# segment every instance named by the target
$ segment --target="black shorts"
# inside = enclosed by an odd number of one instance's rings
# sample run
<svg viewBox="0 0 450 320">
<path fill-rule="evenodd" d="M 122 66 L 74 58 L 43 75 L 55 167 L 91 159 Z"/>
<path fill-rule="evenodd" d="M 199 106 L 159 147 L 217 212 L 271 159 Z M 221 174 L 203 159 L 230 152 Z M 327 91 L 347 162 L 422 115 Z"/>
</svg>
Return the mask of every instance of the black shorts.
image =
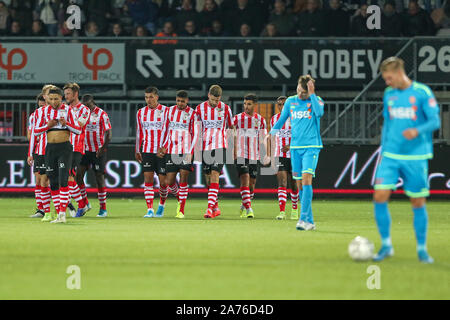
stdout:
<svg viewBox="0 0 450 320">
<path fill-rule="evenodd" d="M 221 173 L 224 165 L 225 164 L 226 154 L 226 150 L 222 148 L 221 149 L 207 150 L 202 152 L 202 162 L 203 172 L 206 174 L 211 173 L 211 171 L 215 171 Z"/>
<path fill-rule="evenodd" d="M 33 163 L 34 161 L 33 168 L 33 172 L 36 173 L 36 172 L 40 174 L 41 175 L 45 175 L 46 173 L 45 155 L 41 155 L 33 154 Z"/>
<path fill-rule="evenodd" d="M 65 142 L 61 143 L 48 143 L 46 147 L 45 156 L 46 173 L 51 181 L 55 183 L 58 181 L 61 186 L 66 186 L 68 181 L 69 173 L 70 168 L 72 163 L 73 147 L 69 142 Z"/>
<path fill-rule="evenodd" d="M 155 172 L 159 175 L 165 175 L 166 173 L 166 157 L 161 158 L 157 157 L 157 155 L 153 153 L 142 153 L 142 167 L 144 172 Z"/>
<path fill-rule="evenodd" d="M 251 161 L 248 159 L 243 158 L 239 158 L 235 160 L 235 164 L 237 168 L 238 175 L 240 176 L 243 174 L 249 174 L 251 178 L 256 178 L 258 173 L 258 168 L 259 166 L 257 161 Z"/>
<path fill-rule="evenodd" d="M 168 173 L 173 172 L 177 172 L 181 170 L 193 171 L 193 166 L 192 162 L 185 161 L 186 157 L 190 154 L 168 154 L 165 156 L 166 162 L 166 172 Z"/>
<path fill-rule="evenodd" d="M 79 152 L 73 152 L 70 173 L 73 176 L 77 175 L 76 174 L 77 167 L 80 165 L 81 161 L 83 155 Z"/>
<path fill-rule="evenodd" d="M 279 171 L 283 171 L 292 172 L 291 158 L 280 157 L 278 158 L 276 158 L 276 163 L 278 172 Z"/>
<path fill-rule="evenodd" d="M 80 165 L 85 167 L 89 169 L 90 168 L 91 168 L 96 172 L 100 172 L 105 173 L 106 171 L 106 163 L 107 159 L 106 154 L 105 152 L 101 157 L 97 158 L 96 153 L 97 152 L 94 152 L 86 151 L 84 155 L 82 155 L 80 163 Z"/>
</svg>

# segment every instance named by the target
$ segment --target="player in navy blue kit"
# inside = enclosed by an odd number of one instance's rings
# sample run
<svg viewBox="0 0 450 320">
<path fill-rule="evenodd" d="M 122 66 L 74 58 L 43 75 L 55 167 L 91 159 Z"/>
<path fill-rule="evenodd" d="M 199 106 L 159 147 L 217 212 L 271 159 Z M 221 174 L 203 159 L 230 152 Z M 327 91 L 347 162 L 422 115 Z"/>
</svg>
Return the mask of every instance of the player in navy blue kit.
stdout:
<svg viewBox="0 0 450 320">
<path fill-rule="evenodd" d="M 315 175 L 315 170 L 318 162 L 319 152 L 323 147 L 320 132 L 320 118 L 324 113 L 324 101 L 315 94 L 314 80 L 308 75 L 299 77 L 297 89 L 297 95 L 291 96 L 286 100 L 279 119 L 270 132 L 273 136 L 281 129 L 289 117 L 291 124 L 291 142 L 290 146 L 292 170 L 293 179 L 297 180 L 299 189 L 303 189 L 301 200 L 301 212 L 299 221 L 296 227 L 299 230 L 315 230 L 311 205 L 313 196 L 312 179 Z"/>
<path fill-rule="evenodd" d="M 374 257 L 374 261 L 380 261 L 394 254 L 390 233 L 391 220 L 387 203 L 390 197 L 391 191 L 395 189 L 399 178 L 403 179 L 403 188 L 406 194 L 410 198 L 414 215 L 414 226 L 417 243 L 417 253 L 420 261 L 426 263 L 432 263 L 433 259 L 428 255 L 426 244 L 428 217 L 425 204 L 426 198 L 429 194 L 428 171 L 428 160 L 433 157 L 433 144 L 432 137 L 433 131 L 439 129 L 440 125 L 439 110 L 435 97 L 428 86 L 409 79 L 405 72 L 403 60 L 396 57 L 390 57 L 382 62 L 380 68 L 383 78 L 388 86 L 385 91 L 383 100 L 384 106 L 384 123 L 382 132 L 381 151 L 382 157 L 376 173 L 374 200 L 375 218 L 382 242 L 382 247 Z"/>
</svg>

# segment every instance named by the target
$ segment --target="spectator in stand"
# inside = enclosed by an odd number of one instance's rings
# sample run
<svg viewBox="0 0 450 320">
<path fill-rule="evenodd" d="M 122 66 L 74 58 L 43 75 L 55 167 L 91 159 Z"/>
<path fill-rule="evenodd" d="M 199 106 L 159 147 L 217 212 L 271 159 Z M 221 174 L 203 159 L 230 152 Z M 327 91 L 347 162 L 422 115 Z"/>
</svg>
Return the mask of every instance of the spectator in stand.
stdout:
<svg viewBox="0 0 450 320">
<path fill-rule="evenodd" d="M 396 13 L 395 6 L 395 2 L 387 1 L 384 5 L 382 14 L 381 19 L 381 30 L 380 32 L 382 36 L 389 37 L 400 37 L 402 34 L 402 20 L 400 14 Z"/>
<path fill-rule="evenodd" d="M 132 36 L 137 37 L 143 38 L 144 39 L 136 40 L 132 40 L 131 43 L 144 46 L 147 46 L 151 43 L 146 39 L 145 38 L 149 36 L 147 28 L 144 26 L 137 26 L 134 30 L 132 34 Z"/>
<path fill-rule="evenodd" d="M 329 0 L 329 9 L 325 11 L 325 24 L 327 28 L 325 36 L 344 37 L 348 36 L 350 24 L 350 17 L 348 13 L 342 9 L 340 0 Z"/>
<path fill-rule="evenodd" d="M 224 13 L 226 17 L 224 21 L 228 32 L 235 36 L 239 35 L 240 31 L 240 26 L 245 23 L 246 23 L 250 26 L 252 31 L 252 35 L 260 34 L 264 24 L 264 22 L 262 19 L 262 14 L 260 10 L 257 6 L 251 6 L 248 0 L 236 0 L 237 4 L 236 8 Z"/>
<path fill-rule="evenodd" d="M 261 35 L 263 37 L 276 37 L 280 36 L 275 24 L 271 23 L 268 23 L 265 27 Z"/>
<path fill-rule="evenodd" d="M 20 21 L 12 21 L 9 34 L 10 36 L 14 36 L 16 37 L 21 36 L 25 36 L 25 34 L 19 22 Z"/>
<path fill-rule="evenodd" d="M 215 20 L 219 20 L 221 17 L 218 6 L 215 1 L 216 0 L 205 0 L 204 6 L 203 10 L 199 13 L 199 21 L 201 28 L 201 33 L 204 34 L 208 34 L 212 29 L 212 22 Z"/>
<path fill-rule="evenodd" d="M 123 26 L 119 23 L 113 23 L 111 31 L 110 36 L 115 37 L 119 37 L 126 36 L 126 34 L 122 27 Z"/>
<path fill-rule="evenodd" d="M 180 36 L 187 37 L 197 37 L 199 36 L 196 28 L 195 22 L 191 20 L 187 20 L 189 21 L 186 21 L 184 29 Z"/>
<path fill-rule="evenodd" d="M 8 32 L 10 26 L 10 22 L 11 18 L 9 12 L 9 11 L 4 1 L 0 1 L 0 35 L 6 35 Z"/>
<path fill-rule="evenodd" d="M 404 35 L 409 37 L 416 36 L 428 36 L 435 35 L 434 24 L 427 12 L 419 7 L 417 1 L 411 0 L 409 3 L 407 12 L 404 16 L 403 33 Z"/>
<path fill-rule="evenodd" d="M 193 21 L 197 26 L 198 17 L 198 13 L 195 11 L 192 0 L 183 0 L 180 7 L 177 7 L 174 19 L 176 25 L 176 29 L 180 34 L 184 32 L 184 27 L 187 21 Z"/>
<path fill-rule="evenodd" d="M 87 21 L 95 21 L 98 27 L 100 34 L 105 34 L 108 30 L 108 22 L 112 17 L 112 12 L 111 1 L 102 1 L 96 0 L 94 1 L 90 0 L 86 1 L 85 5 L 87 18 Z"/>
<path fill-rule="evenodd" d="M 65 22 L 64 20 L 63 24 L 61 24 L 58 30 L 57 36 L 68 37 L 78 37 L 83 36 L 85 35 L 81 33 L 80 30 L 72 29 L 74 30 L 68 29 L 66 20 Z"/>
<path fill-rule="evenodd" d="M 288 11 L 292 14 L 295 15 L 297 15 L 307 10 L 307 0 L 293 0 L 291 3 Z"/>
<path fill-rule="evenodd" d="M 367 8 L 368 8 L 367 4 L 362 4 L 358 10 L 355 13 L 351 20 L 351 36 L 358 37 L 371 37 L 375 36 L 379 34 L 379 30 L 375 29 L 368 29 L 367 26 L 367 21 L 368 17 Z"/>
<path fill-rule="evenodd" d="M 12 0 L 9 6 L 11 16 L 14 20 L 18 20 L 24 32 L 24 34 L 26 30 L 31 30 L 31 26 L 33 21 L 33 10 L 35 6 L 35 0 Z"/>
<path fill-rule="evenodd" d="M 244 23 L 245 24 L 242 24 L 240 28 L 240 32 L 239 36 L 242 37 L 251 37 L 251 28 L 248 24 Z"/>
<path fill-rule="evenodd" d="M 145 26 L 148 31 L 152 34 L 156 34 L 156 26 L 158 15 L 159 8 L 153 1 L 149 0 L 127 0 L 126 4 L 128 12 L 133 19 L 135 27 L 138 26 Z"/>
<path fill-rule="evenodd" d="M 90 37 L 94 37 L 99 36 L 100 32 L 99 28 L 96 22 L 95 21 L 91 21 L 87 23 L 85 27 L 85 36 Z"/>
<path fill-rule="evenodd" d="M 442 8 L 435 9 L 431 14 L 431 17 L 434 23 L 436 29 L 438 29 L 437 36 L 450 36 L 450 0 L 447 0 Z"/>
<path fill-rule="evenodd" d="M 49 36 L 56 36 L 58 31 L 58 21 L 57 21 L 59 5 L 59 0 L 37 0 L 36 3 L 35 14 L 37 17 L 35 18 L 42 21 L 46 29 Z"/>
<path fill-rule="evenodd" d="M 286 5 L 284 0 L 276 0 L 274 4 L 274 9 L 269 17 L 269 23 L 273 23 L 281 36 L 288 36 L 292 35 L 296 22 L 294 16 L 286 11 Z"/>
<path fill-rule="evenodd" d="M 224 30 L 223 24 L 220 20 L 216 20 L 212 22 L 212 29 L 207 35 L 207 36 L 212 37 L 218 37 L 229 36 L 230 34 Z"/>
<path fill-rule="evenodd" d="M 174 32 L 175 30 L 173 22 L 169 21 L 168 21 L 164 23 L 163 30 L 156 35 L 156 37 L 177 37 L 177 34 Z M 155 39 L 157 40 L 153 40 L 153 44 L 177 44 L 179 40 L 173 39 L 174 40 L 168 39 Z"/>
<path fill-rule="evenodd" d="M 41 21 L 39 20 L 34 20 L 32 24 L 30 35 L 31 36 L 43 37 L 47 36 L 47 34 L 45 30 Z"/>
<path fill-rule="evenodd" d="M 319 37 L 324 36 L 325 32 L 325 25 L 324 21 L 325 19 L 323 11 L 320 9 L 320 5 L 319 0 L 307 0 L 307 11 L 302 12 L 298 15 L 297 34 L 302 37 Z"/>
</svg>

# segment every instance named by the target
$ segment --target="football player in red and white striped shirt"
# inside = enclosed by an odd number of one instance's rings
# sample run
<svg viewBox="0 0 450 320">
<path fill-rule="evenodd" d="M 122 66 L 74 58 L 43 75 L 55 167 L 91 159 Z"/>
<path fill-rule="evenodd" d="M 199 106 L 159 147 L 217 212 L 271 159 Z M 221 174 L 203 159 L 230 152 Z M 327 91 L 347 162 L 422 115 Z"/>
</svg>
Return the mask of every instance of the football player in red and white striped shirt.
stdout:
<svg viewBox="0 0 450 320">
<path fill-rule="evenodd" d="M 268 164 L 270 161 L 267 151 L 266 137 L 267 133 L 267 127 L 265 119 L 259 114 L 254 111 L 258 100 L 256 94 L 247 94 L 244 98 L 244 112 L 236 115 L 233 120 L 235 129 L 234 146 L 234 156 L 238 174 L 240 179 L 240 191 L 242 199 L 240 214 L 240 218 L 254 218 L 254 214 L 251 205 L 252 196 L 254 192 L 258 170 L 258 162 L 261 158 L 260 147 L 264 145 L 265 154 L 263 164 Z"/>
<path fill-rule="evenodd" d="M 170 191 L 173 194 L 178 198 L 178 204 L 176 218 L 184 218 L 184 210 L 186 201 L 188 194 L 188 189 L 187 185 L 189 173 L 193 171 L 193 166 L 192 162 L 194 150 L 198 135 L 198 129 L 196 123 L 196 114 L 194 109 L 188 106 L 188 92 L 181 90 L 176 93 L 176 105 L 170 107 L 166 113 L 166 117 L 164 126 L 163 151 L 166 155 L 166 181 Z M 180 175 L 179 189 L 176 180 L 176 176 L 179 171 Z"/>
<path fill-rule="evenodd" d="M 217 85 L 212 85 L 209 90 L 208 96 L 208 100 L 202 103 L 196 107 L 197 118 L 201 123 L 202 151 L 202 164 L 206 182 L 209 189 L 208 196 L 208 208 L 203 218 L 214 218 L 221 214 L 218 206 L 219 178 L 225 162 L 227 143 L 227 129 L 233 129 L 233 118 L 231 110 L 229 106 L 220 101 L 222 94 L 222 88 Z"/>
<path fill-rule="evenodd" d="M 47 132 L 47 144 L 45 156 L 46 166 L 46 172 L 50 181 L 51 193 L 58 216 L 53 222 L 57 223 L 66 222 L 65 214 L 69 200 L 69 196 L 68 179 L 73 147 L 70 142 L 70 132 L 78 134 L 82 132 L 76 120 L 75 115 L 72 109 L 62 102 L 63 91 L 58 88 L 55 89 L 50 89 L 48 93 L 48 101 L 50 105 L 41 108 L 38 113 L 33 130 L 33 134 L 40 135 Z M 51 220 L 51 215 L 45 214 L 43 221 Z"/>
<path fill-rule="evenodd" d="M 166 172 L 164 154 L 162 151 L 162 141 L 165 117 L 167 107 L 158 103 L 159 95 L 157 87 L 148 87 L 145 91 L 145 96 L 146 106 L 138 110 L 136 121 L 136 135 L 135 158 L 142 166 L 144 173 L 144 194 L 147 205 L 147 214 L 143 216 L 146 218 L 157 217 L 162 217 L 164 213 L 165 202 L 168 195 L 168 190 L 166 182 Z M 154 192 L 153 185 L 155 171 L 159 179 L 159 186 L 160 201 L 156 215 L 153 208 Z"/>
<path fill-rule="evenodd" d="M 301 197 L 301 190 L 299 191 L 297 184 L 292 177 L 292 169 L 289 149 L 291 140 L 291 129 L 290 120 L 288 119 L 282 128 L 269 142 L 269 146 L 273 146 L 271 154 L 276 159 L 272 164 L 277 166 L 276 171 L 278 186 L 278 198 L 280 213 L 276 218 L 281 220 L 286 218 L 285 210 L 287 199 L 287 190 L 288 180 L 291 187 L 291 191 L 290 193 L 292 204 L 291 219 L 298 219 L 298 202 Z M 277 113 L 271 118 L 270 125 L 272 128 L 278 120 L 282 109 L 287 98 L 284 96 L 277 97 L 276 106 Z"/>
<path fill-rule="evenodd" d="M 98 197 L 100 208 L 97 217 L 107 217 L 106 200 L 107 195 L 105 178 L 106 166 L 106 156 L 107 148 L 112 137 L 110 120 L 106 112 L 97 106 L 92 95 L 87 94 L 82 97 L 82 103 L 89 108 L 90 112 L 85 127 L 85 136 L 84 147 L 85 151 L 82 157 L 76 173 L 76 180 L 79 187 L 82 199 L 79 203 L 78 211 L 74 217 L 82 217 L 91 207 L 87 198 L 86 187 L 84 183 L 84 178 L 86 171 L 91 167 L 94 171 L 96 180 Z"/>
<path fill-rule="evenodd" d="M 32 134 L 33 129 L 38 110 L 46 105 L 44 96 L 42 93 L 37 96 L 37 109 L 29 116 L 27 137 L 29 141 L 29 147 L 27 161 L 30 166 L 33 166 L 33 170 L 35 177 L 36 184 L 35 189 L 35 195 L 37 206 L 36 212 L 29 217 L 36 218 L 43 218 L 46 212 L 50 212 L 50 190 L 48 186 L 48 179 L 45 173 L 45 158 L 46 136 L 45 134 L 38 136 Z"/>
<path fill-rule="evenodd" d="M 77 134 L 71 133 L 70 141 L 73 146 L 73 153 L 69 179 L 69 188 L 71 197 L 78 203 L 78 206 L 83 205 L 83 199 L 81 195 L 79 186 L 75 180 L 77 168 L 79 167 L 82 156 L 85 152 L 85 126 L 90 114 L 90 109 L 84 105 L 79 100 L 80 86 L 76 83 L 68 83 L 63 87 L 66 102 L 72 109 L 75 113 L 78 123 L 82 130 L 81 134 Z M 76 211 L 72 204 L 69 201 L 69 209 L 72 217 L 76 217 Z"/>
</svg>

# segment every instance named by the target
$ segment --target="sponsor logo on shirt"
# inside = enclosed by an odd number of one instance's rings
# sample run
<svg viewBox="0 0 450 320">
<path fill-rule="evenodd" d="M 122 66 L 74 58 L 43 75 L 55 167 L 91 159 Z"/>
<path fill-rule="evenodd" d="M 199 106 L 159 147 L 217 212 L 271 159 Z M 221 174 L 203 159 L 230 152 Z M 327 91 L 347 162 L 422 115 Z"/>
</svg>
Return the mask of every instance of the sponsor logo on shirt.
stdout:
<svg viewBox="0 0 450 320">
<path fill-rule="evenodd" d="M 416 111 L 417 113 L 417 106 L 413 106 L 411 107 L 402 107 L 392 108 L 390 107 L 388 108 L 390 117 L 392 119 L 407 119 L 416 120 L 417 118 Z"/>
<path fill-rule="evenodd" d="M 143 129 L 148 130 L 158 130 L 162 129 L 162 122 L 156 122 L 144 121 L 142 124 Z"/>
<path fill-rule="evenodd" d="M 255 129 L 246 129 L 243 128 L 239 129 L 238 133 L 240 136 L 251 137 L 258 137 L 258 133 L 259 131 Z"/>
<path fill-rule="evenodd" d="M 435 98 L 429 98 L 428 103 L 430 107 L 435 107 L 437 106 L 437 102 Z"/>
<path fill-rule="evenodd" d="M 189 124 L 185 123 L 174 122 L 170 122 L 169 124 L 169 128 L 173 130 L 188 130 L 189 128 Z"/>
<path fill-rule="evenodd" d="M 219 129 L 223 127 L 223 120 L 203 120 L 203 125 L 205 128 L 212 129 Z"/>
<path fill-rule="evenodd" d="M 309 109 L 306 111 L 291 111 L 292 119 L 311 119 L 311 110 Z"/>
<path fill-rule="evenodd" d="M 284 138 L 290 138 L 291 136 L 291 130 L 285 129 L 280 129 L 277 134 L 279 137 Z"/>
<path fill-rule="evenodd" d="M 93 131 L 97 131 L 98 127 L 98 125 L 94 124 L 87 124 L 85 128 L 86 128 L 86 131 L 93 132 Z"/>
</svg>

